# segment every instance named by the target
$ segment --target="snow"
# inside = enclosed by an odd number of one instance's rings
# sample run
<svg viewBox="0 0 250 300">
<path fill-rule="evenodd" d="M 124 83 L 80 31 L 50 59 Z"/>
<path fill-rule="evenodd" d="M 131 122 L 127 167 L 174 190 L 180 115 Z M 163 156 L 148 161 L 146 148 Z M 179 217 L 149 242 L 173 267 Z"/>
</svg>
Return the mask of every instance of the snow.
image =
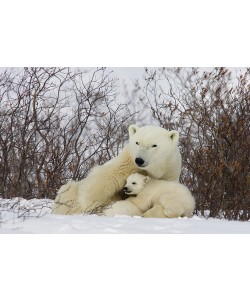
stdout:
<svg viewBox="0 0 250 300">
<path fill-rule="evenodd" d="M 44 234 L 48 234 L 52 233 L 57 234 L 74 234 L 78 233 L 95 234 L 185 234 L 203 234 L 207 233 L 212 234 L 232 234 L 241 233 L 243 234 L 250 233 L 250 222 L 230 221 L 210 218 L 208 219 L 195 215 L 191 218 L 166 219 L 118 216 L 111 218 L 103 216 L 91 215 L 55 215 L 51 214 L 53 204 L 53 200 L 47 199 L 35 199 L 27 200 L 19 198 L 11 199 L 0 199 L 0 233 L 15 234 L 19 233 Z"/>
</svg>

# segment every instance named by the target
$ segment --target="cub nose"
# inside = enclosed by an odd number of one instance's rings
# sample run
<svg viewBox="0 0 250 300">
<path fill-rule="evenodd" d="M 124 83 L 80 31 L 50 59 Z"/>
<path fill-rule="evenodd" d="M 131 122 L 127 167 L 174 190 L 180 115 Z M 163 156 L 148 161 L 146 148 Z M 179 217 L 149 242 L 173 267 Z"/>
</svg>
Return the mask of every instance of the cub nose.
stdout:
<svg viewBox="0 0 250 300">
<path fill-rule="evenodd" d="M 136 157 L 135 162 L 138 166 L 142 166 L 144 164 L 144 160 L 141 158 L 137 158 Z"/>
<path fill-rule="evenodd" d="M 124 192 L 127 192 L 128 190 L 128 188 L 126 186 L 123 188 Z"/>
</svg>

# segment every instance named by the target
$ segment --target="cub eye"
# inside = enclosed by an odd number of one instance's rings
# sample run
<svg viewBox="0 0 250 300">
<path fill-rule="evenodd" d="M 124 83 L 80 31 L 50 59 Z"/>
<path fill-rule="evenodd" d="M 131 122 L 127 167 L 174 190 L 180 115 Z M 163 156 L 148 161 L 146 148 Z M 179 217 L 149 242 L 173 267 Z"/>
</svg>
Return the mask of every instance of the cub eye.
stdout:
<svg viewBox="0 0 250 300">
<path fill-rule="evenodd" d="M 135 183 L 137 182 L 132 182 L 133 185 L 137 184 Z"/>
<path fill-rule="evenodd" d="M 155 144 L 153 145 L 151 146 L 153 147 L 157 147 L 157 145 Z"/>
<path fill-rule="evenodd" d="M 139 142 L 136 142 L 136 145 L 139 145 Z"/>
</svg>

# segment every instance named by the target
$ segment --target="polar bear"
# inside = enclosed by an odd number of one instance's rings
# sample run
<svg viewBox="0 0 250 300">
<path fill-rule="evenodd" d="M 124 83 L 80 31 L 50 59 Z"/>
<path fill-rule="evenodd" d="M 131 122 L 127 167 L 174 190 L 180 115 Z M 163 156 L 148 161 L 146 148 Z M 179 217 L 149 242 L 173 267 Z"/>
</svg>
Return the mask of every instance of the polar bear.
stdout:
<svg viewBox="0 0 250 300">
<path fill-rule="evenodd" d="M 127 195 L 134 195 L 126 200 L 116 202 L 109 208 L 104 211 L 104 215 L 108 216 L 121 215 L 137 216 L 166 218 L 187 217 L 191 216 L 195 207 L 195 201 L 190 191 L 182 184 L 178 182 L 153 179 L 148 176 L 140 175 L 142 174 L 135 173 L 128 177 L 124 190 Z"/>
<path fill-rule="evenodd" d="M 136 172 L 144 173 L 154 178 L 174 181 L 178 181 L 181 171 L 181 156 L 178 147 L 179 134 L 176 130 L 169 131 L 160 127 L 151 125 L 140 127 L 133 124 L 129 126 L 129 143 L 126 145 L 118 156 L 99 166 L 95 166 L 90 172 L 85 179 L 78 181 L 72 181 L 61 187 L 58 192 L 55 201 L 52 213 L 57 214 L 70 214 L 93 213 L 111 203 L 121 199 L 119 194 L 123 189 L 125 183 L 128 176 Z"/>
</svg>

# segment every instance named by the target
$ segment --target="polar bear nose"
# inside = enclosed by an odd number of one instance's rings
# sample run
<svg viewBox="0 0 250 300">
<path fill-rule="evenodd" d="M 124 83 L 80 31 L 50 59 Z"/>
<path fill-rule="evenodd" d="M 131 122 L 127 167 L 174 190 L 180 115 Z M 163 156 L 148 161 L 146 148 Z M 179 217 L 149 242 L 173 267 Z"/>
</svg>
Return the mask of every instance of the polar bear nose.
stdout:
<svg viewBox="0 0 250 300">
<path fill-rule="evenodd" d="M 126 194 L 130 194 L 131 192 L 128 187 L 125 186 L 124 189 L 124 193 Z"/>
<path fill-rule="evenodd" d="M 142 166 L 143 165 L 145 161 L 141 158 L 137 158 L 136 157 L 135 162 L 138 166 Z"/>
</svg>

